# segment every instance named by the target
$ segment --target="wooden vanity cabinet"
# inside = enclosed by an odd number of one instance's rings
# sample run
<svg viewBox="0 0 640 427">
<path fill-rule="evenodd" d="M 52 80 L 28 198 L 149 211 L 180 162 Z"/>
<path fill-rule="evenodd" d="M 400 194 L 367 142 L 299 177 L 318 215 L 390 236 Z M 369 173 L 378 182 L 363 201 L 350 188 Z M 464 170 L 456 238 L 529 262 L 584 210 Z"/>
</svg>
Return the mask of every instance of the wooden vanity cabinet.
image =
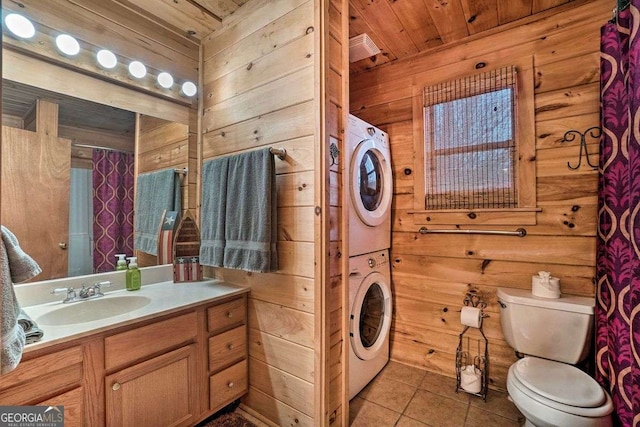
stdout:
<svg viewBox="0 0 640 427">
<path fill-rule="evenodd" d="M 192 426 L 246 393 L 248 389 L 247 350 L 247 296 L 243 294 L 229 297 L 167 315 L 81 338 L 47 349 L 43 348 L 26 354 L 19 366 L 9 374 L 0 377 L 0 405 L 64 405 L 66 427 L 96 426 L 121 427 L 167 427 Z"/>
<path fill-rule="evenodd" d="M 114 335 L 105 338 L 105 367 L 107 372 L 127 366 L 105 377 L 106 417 L 106 425 L 114 427 L 134 426 L 138 427 L 185 426 L 193 425 L 199 414 L 197 378 L 197 368 L 198 360 L 196 340 L 198 330 L 197 313 L 191 312 Z"/>
<path fill-rule="evenodd" d="M 193 311 L 106 337 L 104 341 L 105 351 L 105 369 L 108 374 L 105 379 L 106 423 L 107 427 L 139 427 L 190 426 L 240 397 L 247 392 L 247 299 L 245 295 L 240 295 L 198 308 Z"/>
<path fill-rule="evenodd" d="M 247 338 L 247 300 L 245 296 L 210 307 L 207 311 L 207 318 L 209 337 L 208 343 L 209 361 L 208 367 L 209 371 L 209 411 L 215 412 L 248 392 Z"/>
<path fill-rule="evenodd" d="M 89 425 L 85 421 L 85 414 L 83 382 L 83 366 L 84 354 L 81 346 L 76 346 L 40 355 L 26 355 L 16 369 L 9 373 L 0 377 L 0 405 L 31 405 L 64 406 L 65 427 L 79 427 Z"/>
</svg>

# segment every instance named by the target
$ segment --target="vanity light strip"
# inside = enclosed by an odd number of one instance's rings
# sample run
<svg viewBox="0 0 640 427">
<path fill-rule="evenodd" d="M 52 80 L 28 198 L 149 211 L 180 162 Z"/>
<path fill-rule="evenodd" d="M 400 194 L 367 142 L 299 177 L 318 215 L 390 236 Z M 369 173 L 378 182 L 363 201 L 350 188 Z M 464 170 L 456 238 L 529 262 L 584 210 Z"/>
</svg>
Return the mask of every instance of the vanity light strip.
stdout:
<svg viewBox="0 0 640 427">
<path fill-rule="evenodd" d="M 15 45 L 22 48 L 34 44 L 26 41 L 36 36 L 39 44 L 48 43 L 57 48 L 50 50 L 65 58 L 64 62 L 71 64 L 75 63 L 78 68 L 112 78 L 121 83 L 127 83 L 121 78 L 121 74 L 130 74 L 135 86 L 176 100 L 180 97 L 190 99 L 196 97 L 198 89 L 194 83 L 185 79 L 181 82 L 177 81 L 168 72 L 159 72 L 157 77 L 147 71 L 145 66 L 138 61 L 132 61 L 136 64 L 133 75 L 127 64 L 131 58 L 120 57 L 112 52 L 87 42 L 82 42 L 67 34 L 62 34 L 58 31 L 45 25 L 35 23 L 22 15 L 17 13 L 9 13 L 5 18 L 4 32 L 12 37 L 12 41 L 8 42 L 7 46 Z M 87 64 L 87 52 L 99 51 L 100 55 L 92 59 L 98 63 Z M 9 24 L 17 20 L 20 25 L 19 30 L 11 30 Z M 159 77 L 162 84 L 157 82 L 151 83 L 143 82 L 144 78 L 157 80 Z M 56 55 L 44 54 L 51 59 Z M 60 40 L 62 44 L 56 44 L 56 39 Z M 120 68 L 128 71 L 123 73 Z M 104 62 L 107 55 L 108 62 Z M 121 63 L 120 59 L 127 60 Z M 22 29 L 29 24 L 28 28 Z M 67 44 L 62 43 L 64 40 Z"/>
</svg>

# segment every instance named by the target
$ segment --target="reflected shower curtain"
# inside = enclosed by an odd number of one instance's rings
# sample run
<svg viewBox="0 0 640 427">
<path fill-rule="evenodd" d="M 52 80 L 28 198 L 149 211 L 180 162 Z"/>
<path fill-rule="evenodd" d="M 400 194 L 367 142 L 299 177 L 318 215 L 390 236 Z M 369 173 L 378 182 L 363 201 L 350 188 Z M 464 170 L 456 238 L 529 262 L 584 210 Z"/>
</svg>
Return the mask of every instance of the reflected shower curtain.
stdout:
<svg viewBox="0 0 640 427">
<path fill-rule="evenodd" d="M 608 23 L 601 30 L 601 109 L 602 133 L 600 153 L 598 244 L 596 266 L 596 378 L 612 395 L 615 408 L 614 418 L 616 425 L 640 426 L 640 38 L 638 34 L 640 0 L 633 0 L 630 8 L 620 12 L 616 24 Z"/>
<path fill-rule="evenodd" d="M 93 225 L 94 245 L 93 267 L 95 273 L 115 270 L 116 254 L 121 253 L 131 256 L 133 255 L 133 224 L 134 158 L 133 154 L 119 152 L 107 150 L 95 149 L 93 153 L 93 199 L 94 221 Z"/>
</svg>

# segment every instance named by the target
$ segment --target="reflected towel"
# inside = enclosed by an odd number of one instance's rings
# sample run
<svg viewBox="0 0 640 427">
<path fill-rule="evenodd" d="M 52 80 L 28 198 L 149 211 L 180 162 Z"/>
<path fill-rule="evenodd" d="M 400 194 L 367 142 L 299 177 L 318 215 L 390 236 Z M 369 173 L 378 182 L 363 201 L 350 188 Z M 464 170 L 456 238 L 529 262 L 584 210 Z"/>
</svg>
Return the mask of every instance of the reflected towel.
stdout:
<svg viewBox="0 0 640 427">
<path fill-rule="evenodd" d="M 223 267 L 225 240 L 225 217 L 227 198 L 227 183 L 229 160 L 228 156 L 207 161 L 203 163 L 202 182 L 201 235 L 200 264 L 216 267 Z"/>
<path fill-rule="evenodd" d="M 42 338 L 44 334 L 43 330 L 38 327 L 35 321 L 33 321 L 29 315 L 22 309 L 20 309 L 17 321 L 24 331 L 26 338 L 26 344 L 34 343 L 38 341 Z"/>
<path fill-rule="evenodd" d="M 134 249 L 142 251 L 152 255 L 157 255 L 157 248 L 161 217 L 164 210 L 181 212 L 181 192 L 180 183 L 173 168 L 155 172 L 140 174 L 137 179 L 134 215 Z"/>
</svg>

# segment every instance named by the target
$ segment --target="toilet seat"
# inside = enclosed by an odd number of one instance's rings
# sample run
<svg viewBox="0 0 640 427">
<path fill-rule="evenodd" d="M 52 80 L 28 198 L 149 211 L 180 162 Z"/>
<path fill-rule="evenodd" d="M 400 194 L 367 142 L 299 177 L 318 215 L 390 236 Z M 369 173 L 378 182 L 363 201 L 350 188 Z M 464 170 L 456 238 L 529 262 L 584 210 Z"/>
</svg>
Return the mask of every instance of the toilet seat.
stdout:
<svg viewBox="0 0 640 427">
<path fill-rule="evenodd" d="M 606 416 L 612 412 L 613 406 L 610 398 L 596 381 L 585 373 L 573 366 L 558 362 L 530 357 L 525 357 L 512 365 L 509 370 L 508 381 L 528 397 L 546 406 L 566 413 L 584 417 L 595 418 Z"/>
</svg>

